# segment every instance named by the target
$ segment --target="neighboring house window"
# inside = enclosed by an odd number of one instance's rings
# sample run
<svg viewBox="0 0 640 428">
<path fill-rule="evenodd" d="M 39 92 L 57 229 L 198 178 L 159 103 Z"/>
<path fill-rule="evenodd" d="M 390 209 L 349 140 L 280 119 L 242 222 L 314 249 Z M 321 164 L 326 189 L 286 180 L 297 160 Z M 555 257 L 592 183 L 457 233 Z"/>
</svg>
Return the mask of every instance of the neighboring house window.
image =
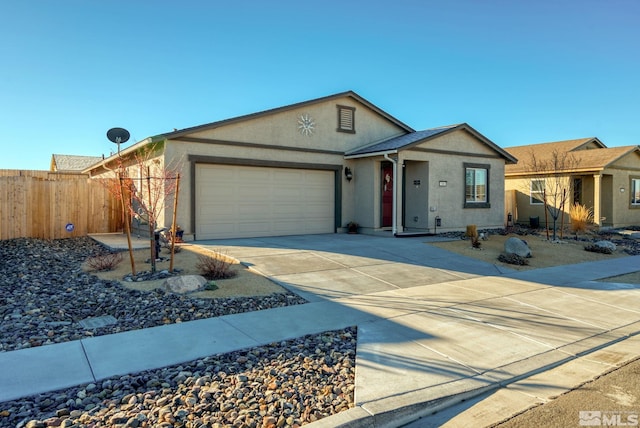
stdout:
<svg viewBox="0 0 640 428">
<path fill-rule="evenodd" d="M 573 183 L 573 203 L 576 204 L 582 204 L 582 178 L 574 178 Z"/>
<path fill-rule="evenodd" d="M 355 107 L 350 107 L 338 105 L 338 124 L 337 131 L 342 132 L 351 133 L 355 133 Z"/>
<path fill-rule="evenodd" d="M 530 205 L 540 205 L 544 204 L 545 180 L 543 179 L 532 179 L 530 187 Z"/>
<path fill-rule="evenodd" d="M 630 189 L 631 187 L 631 206 L 638 207 L 640 207 L 640 178 L 631 178 Z"/>
<path fill-rule="evenodd" d="M 465 208 L 490 208 L 489 197 L 489 165 L 471 164 L 464 164 L 465 174 Z"/>
</svg>

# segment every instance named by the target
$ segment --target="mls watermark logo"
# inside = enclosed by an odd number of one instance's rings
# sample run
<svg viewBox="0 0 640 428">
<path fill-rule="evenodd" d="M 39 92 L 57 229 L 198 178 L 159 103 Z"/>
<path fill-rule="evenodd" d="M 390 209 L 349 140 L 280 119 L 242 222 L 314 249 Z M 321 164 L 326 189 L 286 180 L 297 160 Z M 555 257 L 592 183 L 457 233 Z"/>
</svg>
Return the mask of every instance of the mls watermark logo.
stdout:
<svg viewBox="0 0 640 428">
<path fill-rule="evenodd" d="M 629 427 L 638 426 L 639 416 L 637 412 L 609 411 L 579 411 L 579 426 L 611 426 L 615 427 L 620 426 L 627 426 Z"/>
</svg>

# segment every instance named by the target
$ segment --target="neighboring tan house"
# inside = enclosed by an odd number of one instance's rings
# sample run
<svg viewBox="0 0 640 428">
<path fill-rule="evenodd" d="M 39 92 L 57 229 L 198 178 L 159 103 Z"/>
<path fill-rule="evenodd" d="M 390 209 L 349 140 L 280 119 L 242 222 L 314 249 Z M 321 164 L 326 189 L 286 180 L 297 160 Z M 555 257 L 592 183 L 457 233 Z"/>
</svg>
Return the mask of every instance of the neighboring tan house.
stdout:
<svg viewBox="0 0 640 428">
<path fill-rule="evenodd" d="M 504 169 L 506 163 L 515 163 L 516 159 L 468 125 L 462 124 L 421 131 L 417 131 L 350 91 L 287 106 L 150 137 L 122 150 L 120 155 L 125 158 L 145 147 L 156 146 L 156 160 L 168 165 L 180 164 L 181 177 L 177 221 L 185 232 L 185 238 L 208 239 L 344 232 L 348 223 L 357 222 L 362 233 L 386 232 L 396 235 L 464 230 L 469 223 L 481 228 L 496 228 L 505 226 L 504 195 Z M 117 163 L 117 156 L 113 156 L 85 170 L 95 177 L 106 177 Z M 170 226 L 172 207 L 165 207 L 164 217 L 158 222 Z"/>
<path fill-rule="evenodd" d="M 103 157 L 89 156 L 69 155 L 53 154 L 51 160 L 50 167 L 50 171 L 63 172 L 80 172 L 103 160 Z"/>
<path fill-rule="evenodd" d="M 579 203 L 593 210 L 594 223 L 600 226 L 619 227 L 633 225 L 640 225 L 640 147 L 630 146 L 608 148 L 597 137 L 505 148 L 508 152 L 519 160 L 517 164 L 507 165 L 505 174 L 506 200 L 507 209 L 511 212 L 515 221 L 521 223 L 529 223 L 536 218 L 544 226 L 545 217 L 542 191 L 552 192 L 551 184 L 564 179 L 562 188 L 567 190 L 565 208 L 565 224 L 570 224 L 569 211 L 573 204 Z M 532 166 L 534 157 L 540 163 L 552 164 L 554 159 L 559 161 L 555 170 L 537 171 Z"/>
</svg>

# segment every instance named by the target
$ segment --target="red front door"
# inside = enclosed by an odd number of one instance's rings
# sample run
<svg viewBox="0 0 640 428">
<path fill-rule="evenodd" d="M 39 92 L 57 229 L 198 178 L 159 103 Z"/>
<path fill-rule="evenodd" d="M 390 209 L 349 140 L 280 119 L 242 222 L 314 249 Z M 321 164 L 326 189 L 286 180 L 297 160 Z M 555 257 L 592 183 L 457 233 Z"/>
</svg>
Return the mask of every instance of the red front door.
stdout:
<svg viewBox="0 0 640 428">
<path fill-rule="evenodd" d="M 382 164 L 382 222 L 381 227 L 391 227 L 393 219 L 393 165 L 390 163 L 386 162 Z"/>
</svg>

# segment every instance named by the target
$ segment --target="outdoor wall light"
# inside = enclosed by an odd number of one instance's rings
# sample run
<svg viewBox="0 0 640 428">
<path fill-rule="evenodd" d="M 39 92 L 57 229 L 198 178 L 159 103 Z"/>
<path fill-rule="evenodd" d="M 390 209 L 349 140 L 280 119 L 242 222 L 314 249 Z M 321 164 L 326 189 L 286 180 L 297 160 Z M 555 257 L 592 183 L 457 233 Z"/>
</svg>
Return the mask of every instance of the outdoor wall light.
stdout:
<svg viewBox="0 0 640 428">
<path fill-rule="evenodd" d="M 347 180 L 350 181 L 352 180 L 353 176 L 352 170 L 348 167 L 345 167 L 344 173 Z"/>
<path fill-rule="evenodd" d="M 625 188 L 624 187 L 620 187 L 620 192 L 623 193 L 625 192 Z"/>
</svg>

